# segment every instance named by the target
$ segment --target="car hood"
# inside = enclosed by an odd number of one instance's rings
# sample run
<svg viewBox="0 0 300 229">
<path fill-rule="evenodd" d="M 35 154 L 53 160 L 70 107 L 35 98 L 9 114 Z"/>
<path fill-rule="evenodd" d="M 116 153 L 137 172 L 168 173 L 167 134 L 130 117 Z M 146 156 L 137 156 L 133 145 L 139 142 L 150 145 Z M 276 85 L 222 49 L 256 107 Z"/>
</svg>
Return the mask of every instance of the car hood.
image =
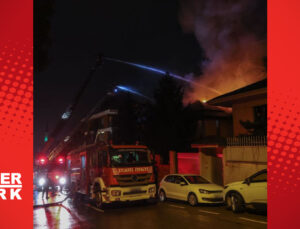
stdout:
<svg viewBox="0 0 300 229">
<path fill-rule="evenodd" d="M 210 191 L 223 191 L 223 187 L 219 185 L 213 184 L 191 184 L 191 185 L 193 188 L 202 189 Z"/>
</svg>

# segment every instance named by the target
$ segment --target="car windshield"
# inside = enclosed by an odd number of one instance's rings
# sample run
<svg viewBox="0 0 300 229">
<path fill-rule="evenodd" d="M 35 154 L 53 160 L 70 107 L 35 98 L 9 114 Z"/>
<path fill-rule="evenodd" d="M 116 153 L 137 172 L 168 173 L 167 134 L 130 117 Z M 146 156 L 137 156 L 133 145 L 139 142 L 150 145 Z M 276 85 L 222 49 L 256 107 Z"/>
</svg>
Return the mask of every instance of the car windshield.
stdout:
<svg viewBox="0 0 300 229">
<path fill-rule="evenodd" d="M 204 177 L 198 176 L 185 176 L 185 177 L 188 181 L 190 184 L 209 184 L 210 182 L 203 178 Z"/>
<path fill-rule="evenodd" d="M 149 165 L 150 163 L 150 156 L 148 151 L 146 150 L 125 149 L 121 149 L 116 151 L 110 152 L 110 158 L 111 164 L 113 167 L 118 166 L 132 166 Z"/>
</svg>

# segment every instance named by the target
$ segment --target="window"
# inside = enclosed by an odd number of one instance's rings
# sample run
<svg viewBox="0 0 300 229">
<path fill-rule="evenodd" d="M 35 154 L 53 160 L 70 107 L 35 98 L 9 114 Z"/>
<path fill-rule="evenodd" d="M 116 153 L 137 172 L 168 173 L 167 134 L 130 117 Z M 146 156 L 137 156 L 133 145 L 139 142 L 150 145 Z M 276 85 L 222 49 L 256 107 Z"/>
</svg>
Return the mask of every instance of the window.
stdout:
<svg viewBox="0 0 300 229">
<path fill-rule="evenodd" d="M 262 172 L 264 173 L 261 173 L 255 176 L 250 179 L 251 183 L 254 182 L 254 183 L 259 182 L 267 182 L 267 172 Z"/>
<path fill-rule="evenodd" d="M 265 104 L 266 105 L 256 106 L 252 109 L 254 109 L 254 122 L 257 123 L 263 123 L 267 122 L 267 105 Z"/>
<path fill-rule="evenodd" d="M 180 176 L 176 176 L 175 181 L 176 184 L 179 184 L 183 182 L 186 184 L 187 182 Z"/>
<path fill-rule="evenodd" d="M 216 120 L 216 133 L 217 137 L 220 137 L 220 121 L 218 120 Z"/>
<path fill-rule="evenodd" d="M 81 156 L 81 168 L 84 169 L 85 169 L 86 165 L 86 157 L 85 156 Z"/>
<path fill-rule="evenodd" d="M 113 151 L 110 153 L 110 157 L 111 165 L 114 166 L 119 166 L 138 165 L 149 165 L 150 161 L 150 156 L 146 150 L 135 150 L 125 149 L 121 149 L 119 150 Z"/>
<path fill-rule="evenodd" d="M 185 176 L 185 177 L 188 181 L 190 184 L 209 184 L 210 182 L 203 178 L 204 177 L 198 176 Z"/>
<path fill-rule="evenodd" d="M 167 176 L 165 179 L 166 182 L 174 183 L 175 181 L 175 177 L 173 176 Z"/>
</svg>

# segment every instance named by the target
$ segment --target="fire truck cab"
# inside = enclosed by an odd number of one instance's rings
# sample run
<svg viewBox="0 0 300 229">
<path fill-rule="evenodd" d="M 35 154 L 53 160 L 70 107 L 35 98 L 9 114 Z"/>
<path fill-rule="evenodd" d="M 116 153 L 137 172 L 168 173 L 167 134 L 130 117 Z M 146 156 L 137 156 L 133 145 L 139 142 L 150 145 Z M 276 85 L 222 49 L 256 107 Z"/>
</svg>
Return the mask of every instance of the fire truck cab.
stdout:
<svg viewBox="0 0 300 229">
<path fill-rule="evenodd" d="M 97 143 L 74 150 L 67 155 L 67 165 L 70 177 L 72 190 L 73 192 L 83 194 L 94 200 L 98 207 L 100 207 L 105 203 L 144 200 L 155 198 L 156 189 L 150 150 L 146 146 L 136 145 L 116 145 L 101 143 Z"/>
<path fill-rule="evenodd" d="M 49 185 L 51 189 L 59 189 L 61 192 L 68 183 L 68 175 L 65 164 L 65 158 L 61 156 L 60 156 L 55 159 L 51 161 L 49 161 L 47 157 L 43 156 L 45 157 L 40 157 L 38 160 L 38 165 L 35 171 L 34 175 L 34 179 L 35 189 L 41 192 L 44 188 L 47 176 L 49 180 L 50 181 L 48 185 Z"/>
</svg>

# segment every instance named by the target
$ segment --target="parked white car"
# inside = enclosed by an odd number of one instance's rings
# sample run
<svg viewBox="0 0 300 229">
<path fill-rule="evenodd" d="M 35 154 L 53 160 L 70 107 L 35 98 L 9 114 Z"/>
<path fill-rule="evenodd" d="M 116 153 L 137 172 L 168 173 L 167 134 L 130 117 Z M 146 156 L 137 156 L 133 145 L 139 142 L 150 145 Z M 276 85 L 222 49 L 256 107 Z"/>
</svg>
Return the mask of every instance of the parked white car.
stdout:
<svg viewBox="0 0 300 229">
<path fill-rule="evenodd" d="M 252 205 L 255 207 L 266 207 L 267 203 L 267 169 L 264 169 L 247 178 L 243 181 L 236 182 L 225 185 L 224 190 L 224 199 L 227 205 L 228 209 L 230 209 L 236 213 L 241 212 L 245 210 L 246 205 Z"/>
<path fill-rule="evenodd" d="M 162 202 L 166 200 L 167 198 L 180 200 L 187 201 L 190 205 L 195 206 L 199 203 L 223 203 L 223 187 L 215 184 L 211 183 L 204 178 L 198 175 L 171 174 L 166 176 L 162 179 L 160 184 L 159 191 L 159 200 Z"/>
</svg>

